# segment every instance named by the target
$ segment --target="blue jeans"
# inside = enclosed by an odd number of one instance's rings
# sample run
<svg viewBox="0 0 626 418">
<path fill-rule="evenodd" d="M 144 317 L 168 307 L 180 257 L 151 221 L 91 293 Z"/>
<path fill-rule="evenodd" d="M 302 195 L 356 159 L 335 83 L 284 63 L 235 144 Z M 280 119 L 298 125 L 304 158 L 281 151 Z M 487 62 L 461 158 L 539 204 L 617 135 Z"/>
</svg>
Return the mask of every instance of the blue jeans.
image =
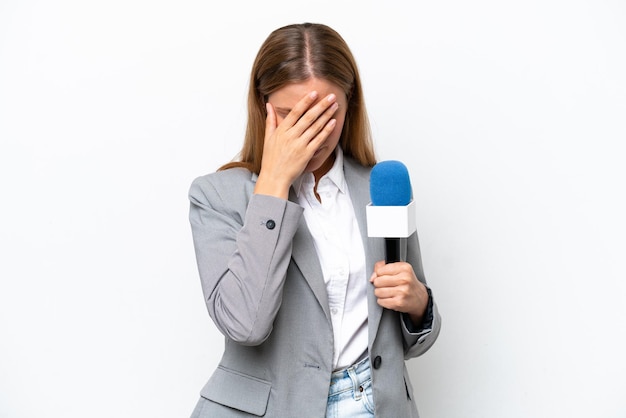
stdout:
<svg viewBox="0 0 626 418">
<path fill-rule="evenodd" d="M 372 393 L 369 357 L 364 359 L 351 367 L 332 373 L 327 406 L 326 418 L 370 418 L 374 417 L 374 406 Z"/>
</svg>

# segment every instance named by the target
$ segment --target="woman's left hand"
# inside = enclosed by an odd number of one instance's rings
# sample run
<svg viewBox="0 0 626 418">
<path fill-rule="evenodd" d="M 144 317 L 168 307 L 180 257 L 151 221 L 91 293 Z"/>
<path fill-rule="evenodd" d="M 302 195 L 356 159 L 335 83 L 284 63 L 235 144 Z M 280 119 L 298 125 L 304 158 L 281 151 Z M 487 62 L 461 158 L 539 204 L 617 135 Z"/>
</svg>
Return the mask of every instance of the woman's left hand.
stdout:
<svg viewBox="0 0 626 418">
<path fill-rule="evenodd" d="M 408 314 L 414 325 L 419 326 L 426 312 L 429 297 L 425 285 L 418 280 L 411 265 L 405 262 L 398 262 L 386 264 L 384 261 L 380 261 L 375 264 L 373 273 L 370 279 L 375 288 L 374 293 L 377 298 L 378 304 L 383 307 Z"/>
</svg>

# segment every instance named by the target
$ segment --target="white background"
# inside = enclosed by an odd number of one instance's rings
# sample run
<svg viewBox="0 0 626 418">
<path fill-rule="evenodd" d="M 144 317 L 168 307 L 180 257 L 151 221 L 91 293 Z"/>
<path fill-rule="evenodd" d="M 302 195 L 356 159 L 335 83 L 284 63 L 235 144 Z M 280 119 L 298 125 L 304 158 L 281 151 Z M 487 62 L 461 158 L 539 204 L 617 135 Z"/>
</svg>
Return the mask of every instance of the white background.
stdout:
<svg viewBox="0 0 626 418">
<path fill-rule="evenodd" d="M 223 344 L 204 307 L 187 218 L 187 190 L 194 177 L 213 171 L 237 154 L 244 134 L 246 85 L 255 53 L 270 31 L 285 24 L 307 21 L 327 23 L 339 31 L 351 46 L 361 69 L 379 159 L 400 159 L 409 167 L 417 206 L 417 220 L 426 272 L 443 316 L 442 335 L 429 353 L 409 363 L 422 418 L 538 418 L 569 417 L 620 418 L 626 417 L 626 282 L 625 253 L 626 5 L 622 0 L 566 0 L 401 2 L 396 0 L 298 2 L 277 0 L 234 2 L 151 0 L 1 0 L 0 13 L 0 418 L 188 417 L 204 384 L 220 357 Z"/>
</svg>

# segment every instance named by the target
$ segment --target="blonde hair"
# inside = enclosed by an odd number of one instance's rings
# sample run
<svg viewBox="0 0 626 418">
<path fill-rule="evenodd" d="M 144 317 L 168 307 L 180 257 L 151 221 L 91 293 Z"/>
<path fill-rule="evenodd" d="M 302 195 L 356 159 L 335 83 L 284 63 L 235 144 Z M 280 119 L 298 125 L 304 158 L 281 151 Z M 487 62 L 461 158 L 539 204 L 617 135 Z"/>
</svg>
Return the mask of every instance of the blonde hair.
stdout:
<svg viewBox="0 0 626 418">
<path fill-rule="evenodd" d="M 339 143 L 345 155 L 353 158 L 364 166 L 373 166 L 376 162 L 369 122 L 365 106 L 360 78 L 356 62 L 346 42 L 334 29 L 322 24 L 305 23 L 290 25 L 274 30 L 262 44 L 254 62 L 250 78 L 247 108 L 248 118 L 243 147 L 238 156 L 238 160 L 225 164 L 220 170 L 236 167 L 244 167 L 257 174 L 260 172 L 265 133 L 266 108 L 265 104 L 270 94 L 288 84 L 303 82 L 313 77 L 334 83 L 345 92 L 348 103 L 342 134 Z"/>
</svg>

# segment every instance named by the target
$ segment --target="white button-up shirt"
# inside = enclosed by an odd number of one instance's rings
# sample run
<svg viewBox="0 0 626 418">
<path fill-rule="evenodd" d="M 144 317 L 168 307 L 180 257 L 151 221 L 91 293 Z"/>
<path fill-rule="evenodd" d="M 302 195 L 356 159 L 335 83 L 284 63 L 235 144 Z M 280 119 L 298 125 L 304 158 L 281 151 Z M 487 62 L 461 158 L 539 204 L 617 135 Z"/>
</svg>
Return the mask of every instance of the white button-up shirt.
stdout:
<svg viewBox="0 0 626 418">
<path fill-rule="evenodd" d="M 320 179 L 317 189 L 321 202 L 317 200 L 314 191 L 314 178 L 312 173 L 304 173 L 293 183 L 299 203 L 304 209 L 304 218 L 313 237 L 326 285 L 334 335 L 334 369 L 338 370 L 352 365 L 362 358 L 367 349 L 368 338 L 367 323 L 368 314 L 367 303 L 367 287 L 369 282 L 365 272 L 365 257 L 363 244 L 358 224 L 354 212 L 343 170 L 343 153 L 338 145 L 334 164 L 329 172 Z"/>
</svg>

